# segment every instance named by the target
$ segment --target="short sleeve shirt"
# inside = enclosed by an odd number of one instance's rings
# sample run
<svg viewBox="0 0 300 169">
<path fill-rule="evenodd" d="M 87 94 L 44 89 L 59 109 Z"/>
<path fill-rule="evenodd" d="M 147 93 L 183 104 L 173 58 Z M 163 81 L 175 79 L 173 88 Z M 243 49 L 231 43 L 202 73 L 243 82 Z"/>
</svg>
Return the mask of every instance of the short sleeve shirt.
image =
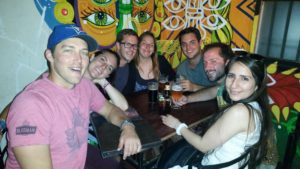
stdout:
<svg viewBox="0 0 300 169">
<path fill-rule="evenodd" d="M 18 169 L 20 168 L 12 151 L 12 147 L 35 145 L 48 145 L 50 150 L 53 168 L 58 169 L 83 169 L 85 163 L 87 148 L 87 142 L 89 118 L 89 112 L 94 111 L 99 111 L 105 102 L 105 98 L 103 96 L 92 82 L 83 78 L 80 83 L 76 85 L 73 89 L 66 89 L 56 85 L 45 76 L 43 78 L 33 82 L 25 88 L 23 92 L 19 94 L 13 102 L 10 109 L 7 120 L 8 132 L 8 159 L 6 164 L 6 168 L 13 169 Z"/>
<path fill-rule="evenodd" d="M 201 58 L 197 66 L 193 69 L 189 67 L 189 63 L 187 59 L 182 62 L 177 68 L 177 74 L 182 76 L 186 79 L 191 81 L 192 83 L 206 87 L 214 86 L 217 83 L 215 82 L 211 82 L 208 78 L 206 74 L 204 69 L 204 65 L 202 57 Z"/>
</svg>

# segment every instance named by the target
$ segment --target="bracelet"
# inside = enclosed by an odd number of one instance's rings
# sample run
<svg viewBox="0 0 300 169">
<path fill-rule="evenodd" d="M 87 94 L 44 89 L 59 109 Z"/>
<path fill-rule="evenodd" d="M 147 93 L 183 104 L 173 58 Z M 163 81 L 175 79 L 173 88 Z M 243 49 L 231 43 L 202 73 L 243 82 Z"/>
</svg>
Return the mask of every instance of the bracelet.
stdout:
<svg viewBox="0 0 300 169">
<path fill-rule="evenodd" d="M 183 123 L 179 124 L 179 125 L 176 129 L 176 133 L 177 135 L 181 135 L 181 132 L 180 132 L 182 128 L 188 128 L 188 126 L 184 123 Z"/>
<path fill-rule="evenodd" d="M 108 82 L 106 84 L 101 87 L 104 89 L 109 85 L 111 84 Z"/>
<path fill-rule="evenodd" d="M 135 128 L 135 126 L 131 120 L 127 119 L 125 120 L 121 123 L 120 127 L 121 131 L 125 125 L 129 125 Z"/>
</svg>

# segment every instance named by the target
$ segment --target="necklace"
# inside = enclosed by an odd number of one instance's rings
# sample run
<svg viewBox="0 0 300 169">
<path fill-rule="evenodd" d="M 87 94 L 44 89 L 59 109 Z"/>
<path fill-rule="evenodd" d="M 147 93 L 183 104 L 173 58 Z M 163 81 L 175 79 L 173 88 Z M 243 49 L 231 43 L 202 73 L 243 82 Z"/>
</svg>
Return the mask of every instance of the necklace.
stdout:
<svg viewBox="0 0 300 169">
<path fill-rule="evenodd" d="M 140 74 L 142 78 L 146 79 L 150 79 L 153 78 L 152 61 L 150 65 L 148 64 L 145 64 L 143 67 L 139 65 L 138 68 Z M 150 66 L 150 69 L 149 67 Z"/>
</svg>

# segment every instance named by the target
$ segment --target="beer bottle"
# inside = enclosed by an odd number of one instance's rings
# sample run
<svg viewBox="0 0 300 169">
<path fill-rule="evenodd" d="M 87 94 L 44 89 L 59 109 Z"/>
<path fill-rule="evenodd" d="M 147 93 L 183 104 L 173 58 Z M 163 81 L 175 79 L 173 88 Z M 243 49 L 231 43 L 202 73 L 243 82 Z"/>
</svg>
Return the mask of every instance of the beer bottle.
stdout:
<svg viewBox="0 0 300 169">
<path fill-rule="evenodd" d="M 166 114 L 170 112 L 171 100 L 171 96 L 170 85 L 168 81 L 165 85 L 164 93 L 165 103 L 165 111 L 164 113 Z"/>
<path fill-rule="evenodd" d="M 170 85 L 168 81 L 165 85 L 164 91 L 164 95 L 165 99 L 170 99 L 170 94 L 171 96 L 170 89 Z"/>
</svg>

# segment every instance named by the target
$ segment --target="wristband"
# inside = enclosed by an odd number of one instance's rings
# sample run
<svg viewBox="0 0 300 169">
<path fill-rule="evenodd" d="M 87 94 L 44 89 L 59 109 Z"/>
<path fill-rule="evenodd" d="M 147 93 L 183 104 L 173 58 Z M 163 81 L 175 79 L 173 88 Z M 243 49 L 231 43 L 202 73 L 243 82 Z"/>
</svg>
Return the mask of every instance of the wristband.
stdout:
<svg viewBox="0 0 300 169">
<path fill-rule="evenodd" d="M 184 123 L 183 123 L 179 124 L 179 125 L 176 129 L 176 133 L 177 135 L 181 135 L 181 132 L 180 132 L 182 128 L 188 128 L 188 126 Z"/>
<path fill-rule="evenodd" d="M 136 127 L 135 126 L 131 120 L 127 119 L 125 120 L 121 123 L 120 127 L 121 131 L 125 125 L 131 125 L 132 127 Z"/>
<path fill-rule="evenodd" d="M 108 82 L 106 84 L 101 87 L 104 89 L 109 85 L 111 84 Z"/>
</svg>

